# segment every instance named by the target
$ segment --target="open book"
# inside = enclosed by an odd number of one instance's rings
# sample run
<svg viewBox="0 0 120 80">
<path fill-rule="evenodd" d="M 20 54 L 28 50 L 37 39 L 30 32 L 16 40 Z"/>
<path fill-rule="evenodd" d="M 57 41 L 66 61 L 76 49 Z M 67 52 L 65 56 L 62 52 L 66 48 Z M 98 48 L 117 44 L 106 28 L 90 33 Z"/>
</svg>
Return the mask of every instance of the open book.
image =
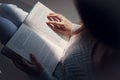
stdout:
<svg viewBox="0 0 120 80">
<path fill-rule="evenodd" d="M 8 42 L 5 46 L 6 47 L 2 50 L 3 54 L 4 54 L 8 56 L 17 55 L 17 57 L 15 58 L 19 59 L 18 56 L 19 56 L 26 59 L 26 60 L 30 61 L 29 54 L 32 53 L 33 53 L 40 62 L 42 65 L 46 70 L 49 74 L 52 74 L 54 71 L 57 65 L 60 60 L 64 55 L 64 53 L 67 43 L 69 42 L 67 41 L 61 37 L 50 28 L 48 26 L 46 23 L 48 21 L 47 16 L 48 14 L 52 12 L 53 11 L 49 9 L 45 6 L 39 2 L 37 2 L 37 3 L 29 14 L 26 18 L 25 20 L 17 31 L 14 35 Z M 6 53 L 6 51 L 8 51 L 7 55 Z"/>
</svg>

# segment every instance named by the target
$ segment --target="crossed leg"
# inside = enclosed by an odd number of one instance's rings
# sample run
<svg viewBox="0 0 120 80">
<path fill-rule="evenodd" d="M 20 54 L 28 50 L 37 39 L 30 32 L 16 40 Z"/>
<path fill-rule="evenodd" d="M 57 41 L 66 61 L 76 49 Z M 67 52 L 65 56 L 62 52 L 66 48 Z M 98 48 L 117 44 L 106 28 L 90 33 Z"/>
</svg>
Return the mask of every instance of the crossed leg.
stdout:
<svg viewBox="0 0 120 80">
<path fill-rule="evenodd" d="M 0 41 L 4 46 L 8 41 L 10 39 L 20 26 L 28 14 L 28 13 L 19 8 L 15 5 L 9 4 L 2 4 L 0 7 Z"/>
</svg>

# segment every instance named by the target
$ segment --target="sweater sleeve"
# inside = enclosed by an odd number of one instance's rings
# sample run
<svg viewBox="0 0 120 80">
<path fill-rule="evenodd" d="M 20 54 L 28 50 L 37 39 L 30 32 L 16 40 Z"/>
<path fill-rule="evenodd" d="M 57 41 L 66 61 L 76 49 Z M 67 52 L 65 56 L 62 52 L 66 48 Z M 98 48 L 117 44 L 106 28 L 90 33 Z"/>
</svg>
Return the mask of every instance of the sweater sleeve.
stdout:
<svg viewBox="0 0 120 80">
<path fill-rule="evenodd" d="M 78 30 L 81 26 L 81 25 L 73 23 L 73 28 L 72 26 L 71 32 L 73 33 Z"/>
</svg>

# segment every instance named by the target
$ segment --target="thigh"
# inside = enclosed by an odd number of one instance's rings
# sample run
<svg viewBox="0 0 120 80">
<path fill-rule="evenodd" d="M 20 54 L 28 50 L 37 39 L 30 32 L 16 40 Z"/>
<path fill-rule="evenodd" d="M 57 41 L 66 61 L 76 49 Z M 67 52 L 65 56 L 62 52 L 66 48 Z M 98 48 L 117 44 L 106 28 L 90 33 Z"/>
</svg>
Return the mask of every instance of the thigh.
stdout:
<svg viewBox="0 0 120 80">
<path fill-rule="evenodd" d="M 24 20 L 25 18 L 28 14 L 28 13 L 24 11 L 20 8 L 19 9 L 16 5 L 10 4 L 2 4 L 0 7 L 0 16 L 1 16 L 9 20 L 14 23 L 18 28 Z"/>
<path fill-rule="evenodd" d="M 17 30 L 16 24 L 15 26 L 11 21 L 10 21 L 2 17 L 0 17 L 0 41 L 4 46 L 13 35 Z"/>
</svg>

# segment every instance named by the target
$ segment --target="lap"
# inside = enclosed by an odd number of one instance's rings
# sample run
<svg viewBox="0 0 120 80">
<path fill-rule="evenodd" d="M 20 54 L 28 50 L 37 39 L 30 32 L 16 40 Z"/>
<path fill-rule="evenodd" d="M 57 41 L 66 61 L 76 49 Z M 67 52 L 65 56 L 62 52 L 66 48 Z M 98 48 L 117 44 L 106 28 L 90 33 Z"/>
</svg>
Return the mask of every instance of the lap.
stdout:
<svg viewBox="0 0 120 80">
<path fill-rule="evenodd" d="M 9 4 L 1 4 L 0 7 L 0 42 L 5 45 L 8 41 L 13 35 L 17 30 L 18 28 L 24 20 L 28 13 L 19 8 L 15 5 Z"/>
<path fill-rule="evenodd" d="M 0 9 L 0 16 L 1 16 L 9 20 L 14 23 L 18 28 L 24 20 L 25 18 L 28 14 L 28 13 L 24 11 L 20 8 L 19 9 L 16 5 L 10 4 L 1 4 Z"/>
<path fill-rule="evenodd" d="M 5 45 L 8 41 L 13 35 L 17 30 L 16 24 L 15 26 L 12 22 L 5 18 L 1 17 L 0 18 L 0 42 Z"/>
</svg>

